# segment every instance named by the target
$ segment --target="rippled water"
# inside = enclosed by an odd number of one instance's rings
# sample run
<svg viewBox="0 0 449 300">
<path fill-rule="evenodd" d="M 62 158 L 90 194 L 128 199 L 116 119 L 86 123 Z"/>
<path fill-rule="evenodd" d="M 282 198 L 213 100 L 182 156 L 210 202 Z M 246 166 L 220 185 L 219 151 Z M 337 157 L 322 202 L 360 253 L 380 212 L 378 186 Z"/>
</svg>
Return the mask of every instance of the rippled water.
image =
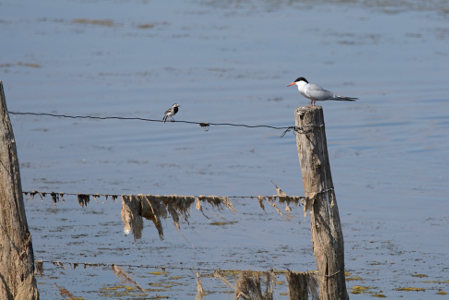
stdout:
<svg viewBox="0 0 449 300">
<path fill-rule="evenodd" d="M 293 110 L 309 103 L 293 88 L 284 87 L 300 75 L 344 95 L 360 97 L 356 103 L 323 103 L 332 172 L 345 236 L 346 268 L 356 280 L 347 281 L 349 292 L 355 284 L 372 288 L 368 291 L 392 298 L 423 299 L 441 298 L 439 289 L 448 292 L 448 214 L 449 92 L 449 18 L 448 1 L 331 1 L 33 1 L 1 1 L 0 6 L 0 35 L 2 39 L 0 78 L 4 84 L 9 110 L 74 114 L 136 116 L 158 119 L 174 101 L 182 105 L 176 119 L 206 122 L 225 122 L 293 126 Z M 274 193 L 271 179 L 290 194 L 303 194 L 294 135 L 270 129 L 211 127 L 207 132 L 194 125 L 111 120 L 104 121 L 12 116 L 20 161 L 23 190 L 124 194 L 128 193 L 250 195 Z M 93 201 L 82 210 L 69 196 L 66 202 L 53 205 L 49 199 L 27 200 L 26 206 L 36 259 L 149 266 L 167 265 L 166 274 L 153 273 L 160 269 L 125 267 L 149 293 L 147 297 L 194 298 L 196 287 L 194 269 L 205 273 L 216 268 L 310 270 L 315 268 L 308 219 L 303 218 L 301 208 L 294 210 L 295 218 L 288 223 L 272 210 L 262 211 L 253 200 L 234 200 L 238 213 L 208 210 L 209 219 L 192 210 L 190 224 L 183 223 L 179 234 L 167 219 L 165 240 L 160 241 L 155 230 L 147 221 L 141 241 L 123 236 L 119 201 Z M 44 274 L 37 278 L 42 299 L 60 297 L 55 283 L 86 299 L 132 297 L 108 268 L 89 267 L 65 270 L 44 262 Z M 202 279 L 211 299 L 229 299 L 228 289 L 219 279 Z M 277 287 L 277 298 L 285 299 L 286 284 Z M 403 287 L 426 288 L 424 292 L 396 291 Z M 369 294 L 350 294 L 351 298 L 366 298 Z"/>
</svg>

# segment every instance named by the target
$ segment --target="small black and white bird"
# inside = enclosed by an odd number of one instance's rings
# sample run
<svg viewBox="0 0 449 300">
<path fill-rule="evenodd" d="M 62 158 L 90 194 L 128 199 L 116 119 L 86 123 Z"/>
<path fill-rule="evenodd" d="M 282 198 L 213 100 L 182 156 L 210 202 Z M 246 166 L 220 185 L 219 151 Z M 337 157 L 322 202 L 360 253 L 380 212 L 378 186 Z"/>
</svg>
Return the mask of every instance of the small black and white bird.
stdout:
<svg viewBox="0 0 449 300">
<path fill-rule="evenodd" d="M 299 77 L 294 81 L 286 86 L 291 86 L 296 85 L 300 93 L 305 97 L 311 100 L 310 107 L 314 105 L 316 101 L 336 100 L 337 101 L 354 101 L 359 98 L 340 96 L 330 91 L 323 88 L 316 84 L 310 83 L 303 77 Z"/>
<path fill-rule="evenodd" d="M 163 118 L 163 122 L 165 123 L 168 117 L 169 119 L 169 116 L 171 120 L 174 121 L 173 117 L 179 110 L 180 105 L 179 105 L 176 103 L 175 103 L 167 110 L 166 111 Z"/>
</svg>

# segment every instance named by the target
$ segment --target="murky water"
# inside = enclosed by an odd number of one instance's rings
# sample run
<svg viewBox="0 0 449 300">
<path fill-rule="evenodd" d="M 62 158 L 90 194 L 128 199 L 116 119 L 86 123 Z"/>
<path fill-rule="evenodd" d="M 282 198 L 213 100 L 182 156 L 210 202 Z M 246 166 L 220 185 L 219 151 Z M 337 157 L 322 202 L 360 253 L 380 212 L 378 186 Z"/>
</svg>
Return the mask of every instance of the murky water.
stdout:
<svg viewBox="0 0 449 300">
<path fill-rule="evenodd" d="M 356 285 L 370 287 L 367 293 L 349 295 L 358 300 L 377 293 L 392 298 L 420 299 L 445 298 L 436 293 L 449 292 L 448 178 L 449 128 L 449 18 L 448 1 L 323 1 L 9 1 L 0 4 L 0 34 L 1 38 L 0 77 L 4 84 L 9 110 L 99 115 L 136 116 L 158 119 L 173 102 L 182 104 L 176 119 L 206 122 L 226 122 L 291 126 L 295 107 L 309 104 L 295 89 L 284 87 L 300 75 L 344 95 L 360 97 L 356 103 L 323 103 L 333 177 L 345 236 L 346 268 L 350 273 L 349 291 Z M 19 151 L 23 189 L 62 192 L 125 194 L 133 193 L 247 195 L 274 194 L 271 179 L 290 194 L 303 194 L 294 135 L 270 129 L 211 127 L 207 132 L 194 125 L 111 120 L 103 121 L 11 116 Z M 26 201 L 36 260 L 120 264 L 149 292 L 147 298 L 191 299 L 196 295 L 195 269 L 206 275 L 216 268 L 267 270 L 271 268 L 303 271 L 315 269 L 308 219 L 303 218 L 301 208 L 294 210 L 295 218 L 288 223 L 272 209 L 264 213 L 252 199 L 233 200 L 238 213 L 208 210 L 209 219 L 192 210 L 190 224 L 183 223 L 179 234 L 168 219 L 165 223 L 165 240 L 160 241 L 155 229 L 146 221 L 142 241 L 123 236 L 119 201 L 100 199 L 81 209 L 72 197 L 54 206 L 50 199 Z M 55 283 L 86 299 L 141 297 L 134 291 L 127 291 L 108 267 L 62 268 L 44 262 L 44 274 L 37 278 L 42 299 L 60 298 Z M 211 300 L 232 298 L 222 281 L 204 277 L 203 282 Z M 285 300 L 286 285 L 277 285 L 277 297 Z M 425 288 L 417 292 L 397 291 L 405 287 Z"/>
</svg>

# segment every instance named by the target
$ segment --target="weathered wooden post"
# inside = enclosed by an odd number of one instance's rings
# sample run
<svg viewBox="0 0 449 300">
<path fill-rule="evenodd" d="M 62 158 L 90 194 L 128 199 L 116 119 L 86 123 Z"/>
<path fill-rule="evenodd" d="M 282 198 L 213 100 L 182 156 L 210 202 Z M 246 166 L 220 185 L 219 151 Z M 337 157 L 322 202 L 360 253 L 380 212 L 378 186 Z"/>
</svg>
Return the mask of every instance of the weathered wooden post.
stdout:
<svg viewBox="0 0 449 300">
<path fill-rule="evenodd" d="M 344 244 L 338 208 L 334 191 L 328 154 L 322 107 L 317 106 L 311 107 L 298 107 L 295 111 L 295 125 L 303 130 L 296 135 L 298 153 L 301 169 L 306 199 L 304 209 L 310 211 L 312 236 L 314 253 L 317 263 L 317 278 L 321 300 L 344 300 L 349 299 L 345 284 L 344 259 Z"/>
<path fill-rule="evenodd" d="M 0 81 L 0 210 L 0 299 L 15 299 L 19 300 L 24 299 L 38 299 L 39 295 L 34 274 L 34 259 L 30 233 L 28 227 L 23 200 L 22 191 L 16 147 L 14 136 L 7 109 L 6 104 L 2 81 Z"/>
</svg>

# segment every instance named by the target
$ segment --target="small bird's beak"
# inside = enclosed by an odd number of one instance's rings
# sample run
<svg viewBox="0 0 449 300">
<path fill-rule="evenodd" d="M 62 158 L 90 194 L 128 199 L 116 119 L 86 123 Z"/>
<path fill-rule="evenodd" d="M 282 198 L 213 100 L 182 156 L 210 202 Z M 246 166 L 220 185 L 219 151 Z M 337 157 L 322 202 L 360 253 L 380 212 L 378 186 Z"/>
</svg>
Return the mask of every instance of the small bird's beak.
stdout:
<svg viewBox="0 0 449 300">
<path fill-rule="evenodd" d="M 289 84 L 288 83 L 287 87 L 290 86 L 295 85 L 295 82 L 293 82 Z"/>
</svg>

